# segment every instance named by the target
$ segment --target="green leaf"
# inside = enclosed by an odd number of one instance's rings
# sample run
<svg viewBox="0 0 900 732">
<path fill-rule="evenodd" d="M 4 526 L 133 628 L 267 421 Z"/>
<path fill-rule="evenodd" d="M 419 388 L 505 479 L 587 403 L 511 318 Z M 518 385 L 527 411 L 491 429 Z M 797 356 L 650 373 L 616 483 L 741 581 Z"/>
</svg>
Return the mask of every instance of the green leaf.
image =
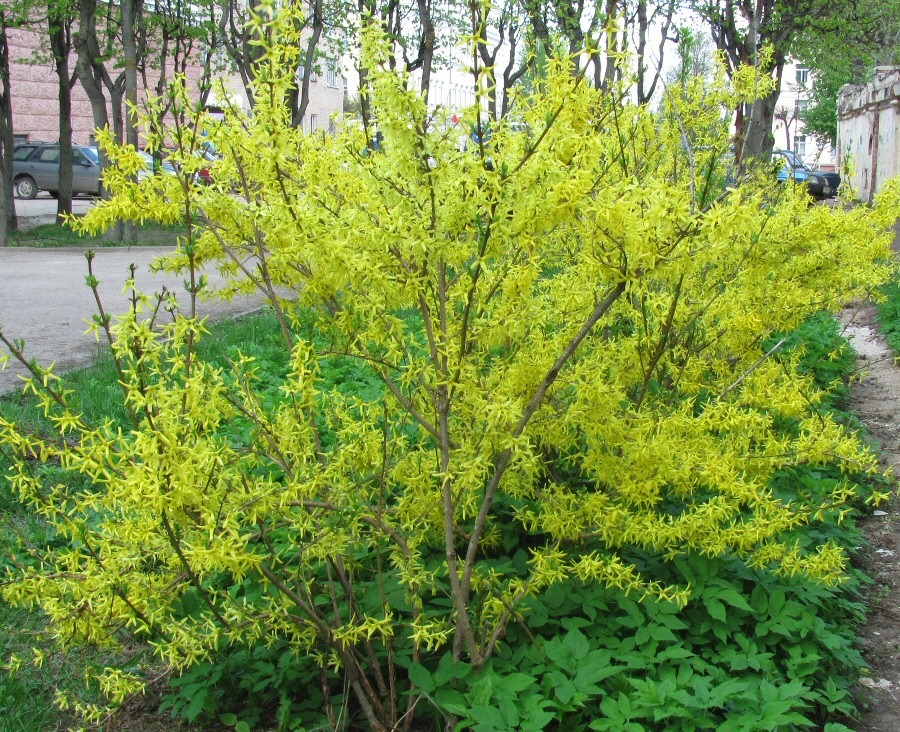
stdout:
<svg viewBox="0 0 900 732">
<path fill-rule="evenodd" d="M 495 685 L 498 690 L 501 689 L 509 693 L 516 694 L 522 691 L 535 682 L 534 677 L 523 673 L 513 673 L 500 677 Z"/>
<path fill-rule="evenodd" d="M 434 682 L 437 687 L 440 687 L 455 679 L 462 679 L 469 675 L 472 670 L 472 665 L 459 661 L 455 661 L 451 653 L 447 651 L 441 658 L 434 674 Z"/>
<path fill-rule="evenodd" d="M 590 645 L 585 635 L 577 630 L 572 630 L 566 635 L 565 644 L 575 661 L 582 659 L 590 651 Z"/>
<path fill-rule="evenodd" d="M 474 705 L 488 705 L 493 695 L 493 676 L 489 674 L 483 674 L 473 683 L 470 698 Z"/>
<path fill-rule="evenodd" d="M 430 694 L 434 691 L 435 687 L 434 679 L 429 671 L 422 665 L 414 662 L 410 664 L 408 671 L 409 677 L 412 683 L 416 685 L 423 692 Z"/>
<path fill-rule="evenodd" d="M 714 619 L 724 623 L 727 621 L 727 615 L 725 607 L 722 602 L 716 599 L 710 599 L 705 602 L 706 608 L 710 616 Z"/>
<path fill-rule="evenodd" d="M 469 716 L 470 723 L 477 732 L 499 732 L 508 730 L 509 728 L 500 711 L 495 707 L 487 705 L 474 706 L 470 711 Z"/>
<path fill-rule="evenodd" d="M 224 713 L 219 716 L 220 722 L 225 725 L 230 726 L 234 726 L 238 720 L 236 715 L 232 713 Z"/>
<path fill-rule="evenodd" d="M 462 693 L 454 689 L 448 688 L 438 688 L 434 694 L 434 700 L 440 709 L 456 716 L 464 716 L 468 713 L 469 705 Z"/>
<path fill-rule="evenodd" d="M 746 611 L 752 613 L 753 609 L 744 596 L 736 590 L 732 588 L 727 588 L 718 593 L 718 598 L 729 605 L 731 607 Z"/>
<path fill-rule="evenodd" d="M 557 685 L 556 684 L 554 691 L 557 699 L 564 704 L 568 704 L 576 693 L 577 689 L 573 682 L 569 680 L 565 680 Z"/>
<path fill-rule="evenodd" d="M 655 623 L 649 627 L 649 631 L 650 637 L 657 641 L 664 642 L 676 642 L 677 638 L 673 632 L 668 628 Z"/>
</svg>

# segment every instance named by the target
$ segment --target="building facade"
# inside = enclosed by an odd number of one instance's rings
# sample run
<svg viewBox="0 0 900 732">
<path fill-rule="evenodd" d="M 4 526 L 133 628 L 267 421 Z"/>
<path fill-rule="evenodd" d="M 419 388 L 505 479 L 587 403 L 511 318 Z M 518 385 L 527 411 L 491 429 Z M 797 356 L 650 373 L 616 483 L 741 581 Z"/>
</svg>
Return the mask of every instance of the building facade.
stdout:
<svg viewBox="0 0 900 732">
<path fill-rule="evenodd" d="M 59 137 L 59 110 L 57 76 L 42 47 L 43 35 L 31 30 L 9 30 L 8 37 L 10 52 L 10 74 L 14 132 L 17 141 L 57 141 Z M 304 131 L 311 132 L 335 130 L 335 118 L 341 114 L 343 107 L 343 80 L 336 66 L 322 62 L 322 75 L 314 75 L 310 80 L 310 102 L 303 125 Z M 94 137 L 94 122 L 90 102 L 82 86 L 76 82 L 71 91 L 73 140 L 77 144 L 92 144 Z M 235 74 L 225 79 L 225 85 L 232 97 L 244 111 L 249 111 L 250 106 L 240 78 Z M 187 64 L 186 77 L 189 90 L 196 94 L 202 71 L 201 64 Z M 150 86 L 155 86 L 159 75 L 149 68 L 147 81 Z M 145 89 L 138 88 L 138 105 L 146 99 Z M 209 107 L 217 106 L 223 101 L 210 96 Z M 70 75 L 75 63 L 74 52 L 70 60 Z M 172 79 L 171 68 L 167 76 Z"/>
</svg>

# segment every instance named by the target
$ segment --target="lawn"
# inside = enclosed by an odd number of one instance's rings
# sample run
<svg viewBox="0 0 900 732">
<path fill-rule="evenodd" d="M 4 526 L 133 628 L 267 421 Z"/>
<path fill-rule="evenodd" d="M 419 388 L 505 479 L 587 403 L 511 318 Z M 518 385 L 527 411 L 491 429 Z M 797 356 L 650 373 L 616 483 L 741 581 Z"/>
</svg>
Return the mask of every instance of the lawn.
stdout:
<svg viewBox="0 0 900 732">
<path fill-rule="evenodd" d="M 46 224 L 10 232 L 8 238 L 8 246 L 27 248 L 79 247 L 93 249 L 103 247 L 132 246 L 175 246 L 179 237 L 186 233 L 182 225 L 163 225 L 152 222 L 139 224 L 137 238 L 119 242 L 110 241 L 102 235 L 75 234 L 68 225 Z"/>
<path fill-rule="evenodd" d="M 43 732 L 67 728 L 74 720 L 55 707 L 55 688 L 84 689 L 83 674 L 93 664 L 109 660 L 108 655 L 84 648 L 83 653 L 69 654 L 55 652 L 39 612 L 13 607 L 0 600 L 0 662 L 7 665 L 6 673 L 0 672 L 0 732 Z M 253 354 L 273 370 L 283 370 L 284 360 L 277 320 L 265 313 L 216 324 L 201 345 L 200 354 L 221 364 L 240 347 L 243 353 Z M 8 483 L 0 475 L 0 558 L 5 569 L 15 561 L 29 562 L 29 549 L 53 547 L 59 540 L 47 523 L 24 507 L 11 495 Z M 73 390 L 86 418 L 95 421 L 109 417 L 125 425 L 126 415 L 111 358 L 101 358 L 91 367 L 66 374 L 65 383 Z M 18 393 L 0 397 L 0 414 L 26 424 L 46 426 L 46 422 L 32 400 Z M 36 466 L 48 481 L 61 475 L 56 465 Z M 147 729 L 143 722 L 134 728 L 136 711 L 130 708 L 126 724 L 133 729 Z M 39 669 L 32 662 L 35 647 L 47 655 Z M 11 656 L 23 662 L 15 672 L 8 669 Z M 0 471 L 5 470 L 6 463 L 0 446 Z M 157 712 L 151 709 L 148 725 Z"/>
</svg>

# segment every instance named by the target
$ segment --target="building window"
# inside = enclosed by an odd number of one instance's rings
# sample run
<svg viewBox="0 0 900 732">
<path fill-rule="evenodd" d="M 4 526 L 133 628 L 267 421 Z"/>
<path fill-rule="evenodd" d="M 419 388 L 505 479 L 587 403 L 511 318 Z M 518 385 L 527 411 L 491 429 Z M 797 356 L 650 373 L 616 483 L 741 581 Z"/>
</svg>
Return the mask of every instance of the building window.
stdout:
<svg viewBox="0 0 900 732">
<path fill-rule="evenodd" d="M 317 131 L 317 114 L 310 114 L 310 127 L 309 131 L 311 134 Z"/>
<path fill-rule="evenodd" d="M 298 69 L 298 79 L 302 81 L 306 77 L 305 54 L 300 58 Z M 310 82 L 317 82 L 317 75 L 314 69 L 310 69 L 309 78 Z"/>
<path fill-rule="evenodd" d="M 798 156 L 802 157 L 806 155 L 806 135 L 795 135 L 794 141 L 795 143 L 795 151 Z"/>
<path fill-rule="evenodd" d="M 333 88 L 337 88 L 337 77 L 336 70 L 329 66 L 326 72 L 326 83 L 328 87 Z"/>
<path fill-rule="evenodd" d="M 796 66 L 796 83 L 802 85 L 807 85 L 808 79 L 809 71 L 807 67 L 803 66 Z"/>
<path fill-rule="evenodd" d="M 801 117 L 808 111 L 809 101 L 804 99 L 796 99 L 795 102 L 795 116 Z"/>
</svg>

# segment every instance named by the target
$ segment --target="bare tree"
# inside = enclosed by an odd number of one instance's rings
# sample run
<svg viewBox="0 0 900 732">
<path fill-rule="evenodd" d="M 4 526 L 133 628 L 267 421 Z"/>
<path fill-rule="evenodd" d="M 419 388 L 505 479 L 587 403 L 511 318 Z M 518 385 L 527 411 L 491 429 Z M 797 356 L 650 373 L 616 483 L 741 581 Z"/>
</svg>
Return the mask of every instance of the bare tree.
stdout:
<svg viewBox="0 0 900 732">
<path fill-rule="evenodd" d="M 77 74 L 70 74 L 69 64 L 72 47 L 72 28 L 75 17 L 75 8 L 71 0 L 48 0 L 46 18 L 49 47 L 57 80 L 59 138 L 59 185 L 57 201 L 57 223 L 61 224 L 66 216 L 72 213 L 73 152 L 72 147 L 72 89 L 77 80 Z"/>
<path fill-rule="evenodd" d="M 8 233 L 18 228 L 13 195 L 13 169 L 14 131 L 8 33 L 8 29 L 18 24 L 19 19 L 15 13 L 0 6 L 0 189 L 0 247 L 6 247 L 8 240 Z"/>
<path fill-rule="evenodd" d="M 771 92 L 761 95 L 751 105 L 742 105 L 736 112 L 736 158 L 742 166 L 756 160 L 767 161 L 774 145 L 773 124 L 785 64 L 800 35 L 818 27 L 832 25 L 837 21 L 842 25 L 849 22 L 860 12 L 860 4 L 852 0 L 692 0 L 691 7 L 708 22 L 716 47 L 723 51 L 731 72 L 743 64 L 753 64 L 775 81 Z"/>
<path fill-rule="evenodd" d="M 117 19 L 100 9 L 96 0 L 81 0 L 79 10 L 79 27 L 73 37 L 76 54 L 76 63 L 79 79 L 90 101 L 95 129 L 109 128 L 111 121 L 113 137 L 118 142 L 123 142 L 124 122 L 122 117 L 125 76 L 124 71 L 113 78 L 105 62 L 111 55 L 111 48 L 120 45 Z M 120 224 L 106 234 L 113 241 L 122 241 L 125 229 Z M 101 168 L 106 166 L 106 157 L 101 149 L 100 154 Z M 98 15 L 102 25 L 98 32 Z M 114 10 L 110 4 L 103 9 Z"/>
</svg>

